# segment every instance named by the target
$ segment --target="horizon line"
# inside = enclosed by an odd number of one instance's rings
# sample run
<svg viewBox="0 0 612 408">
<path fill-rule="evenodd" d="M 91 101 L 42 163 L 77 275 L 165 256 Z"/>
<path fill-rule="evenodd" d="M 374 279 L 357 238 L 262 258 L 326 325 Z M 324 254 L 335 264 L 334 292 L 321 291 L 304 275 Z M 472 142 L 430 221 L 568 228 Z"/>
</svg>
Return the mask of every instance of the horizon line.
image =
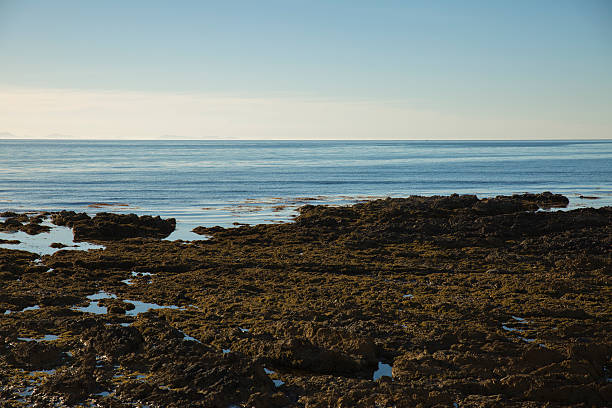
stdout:
<svg viewBox="0 0 612 408">
<path fill-rule="evenodd" d="M 67 137 L 52 138 L 40 137 L 32 138 L 22 137 L 8 138 L 0 137 L 0 141 L 6 141 L 10 140 L 19 141 L 230 141 L 263 142 L 267 141 L 271 142 L 278 141 L 328 141 L 339 142 L 378 141 L 384 142 L 397 141 L 474 141 L 500 142 L 529 141 L 612 141 L 612 138 L 590 138 L 586 139 L 562 138 L 546 138 L 536 139 L 532 138 L 500 139 L 468 138 L 455 138 L 451 139 L 445 138 L 400 139 L 402 138 L 378 139 L 369 139 L 365 138 L 359 139 L 335 139 L 309 138 L 297 139 L 285 138 L 263 139 L 233 138 L 132 138 L 75 138 Z"/>
</svg>

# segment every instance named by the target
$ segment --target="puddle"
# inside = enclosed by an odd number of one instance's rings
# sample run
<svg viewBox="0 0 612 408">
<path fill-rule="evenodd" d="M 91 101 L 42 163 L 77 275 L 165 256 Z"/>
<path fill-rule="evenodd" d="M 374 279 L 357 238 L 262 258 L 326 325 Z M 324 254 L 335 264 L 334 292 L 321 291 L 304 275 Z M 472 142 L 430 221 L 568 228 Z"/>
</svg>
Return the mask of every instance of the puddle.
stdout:
<svg viewBox="0 0 612 408">
<path fill-rule="evenodd" d="M 85 242 L 74 242 L 74 236 L 71 228 L 63 226 L 57 226 L 53 224 L 47 219 L 40 224 L 51 227 L 50 232 L 43 232 L 36 235 L 30 235 L 22 231 L 10 232 L 0 232 L 0 239 L 13 240 L 19 240 L 20 244 L 0 244 L 0 248 L 22 250 L 43 255 L 49 255 L 61 250 L 78 250 L 105 249 L 104 245 L 98 245 Z M 51 243 L 59 243 L 67 246 L 64 248 L 50 248 Z"/>
<path fill-rule="evenodd" d="M 94 301 L 99 300 L 112 298 L 115 299 L 118 297 L 116 295 L 108 293 L 104 291 L 100 291 L 92 295 L 87 296 L 87 299 Z"/>
<path fill-rule="evenodd" d="M 517 332 L 521 331 L 520 329 L 512 328 L 505 325 L 502 325 L 502 329 L 510 332 Z"/>
<path fill-rule="evenodd" d="M 120 323 L 120 326 L 124 327 L 128 327 L 132 325 L 132 323 Z"/>
<path fill-rule="evenodd" d="M 231 352 L 231 350 L 229 349 L 222 349 L 222 353 L 225 354 L 227 354 Z"/>
<path fill-rule="evenodd" d="M 240 331 L 244 333 L 247 332 L 251 331 L 249 330 L 251 329 L 247 329 L 245 328 L 239 327 Z"/>
<path fill-rule="evenodd" d="M 131 274 L 131 278 L 126 279 L 121 281 L 123 283 L 127 285 L 132 285 L 136 284 L 139 280 L 138 278 L 143 277 L 150 277 L 154 275 L 154 274 L 147 272 L 138 272 L 132 271 Z"/>
<path fill-rule="evenodd" d="M 103 299 L 116 298 L 116 295 L 108 293 L 104 291 L 100 291 L 92 295 L 86 297 L 91 301 L 88 306 L 84 307 L 74 307 L 73 310 L 89 313 L 100 314 L 106 314 L 108 309 L 104 306 L 100 306 L 98 301 Z"/>
<path fill-rule="evenodd" d="M 407 298 L 409 299 L 415 297 L 411 294 L 406 294 L 402 296 L 404 297 L 402 298 Z"/>
<path fill-rule="evenodd" d="M 212 237 L 209 235 L 202 235 L 194 233 L 192 230 L 200 225 L 196 223 L 190 222 L 185 222 L 177 221 L 174 231 L 167 237 L 162 239 L 166 241 L 174 241 L 179 240 L 187 242 L 196 241 L 207 240 Z"/>
<path fill-rule="evenodd" d="M 279 379 L 272 379 L 272 380 L 274 384 L 277 388 L 285 384 L 285 382 Z M 277 374 L 275 373 L 277 372 L 268 369 L 264 367 L 264 371 L 268 376 Z"/>
<path fill-rule="evenodd" d="M 388 364 L 382 363 L 380 360 L 378 364 L 378 370 L 374 371 L 372 380 L 375 381 L 383 377 L 388 377 L 392 378 L 392 366 Z"/>
<path fill-rule="evenodd" d="M 136 316 L 141 313 L 144 313 L 150 310 L 157 309 L 167 309 L 184 310 L 180 307 L 175 305 L 164 306 L 153 303 L 142 302 L 138 301 L 125 300 L 126 303 L 130 303 L 134 305 L 135 309 L 127 311 L 126 315 L 132 316 Z"/>
<path fill-rule="evenodd" d="M 511 316 L 512 318 L 513 319 L 517 321 L 518 323 L 525 324 L 529 323 L 526 319 L 515 316 Z"/>
<path fill-rule="evenodd" d="M 28 374 L 32 376 L 45 375 L 51 375 L 55 374 L 57 370 L 55 369 L 50 369 L 48 370 L 40 370 L 32 371 Z"/>
<path fill-rule="evenodd" d="M 127 378 L 132 379 L 141 380 L 147 377 L 147 375 L 141 374 L 132 373 L 124 374 L 118 373 L 120 374 L 114 374 L 113 377 L 114 379 L 119 378 Z M 117 367 L 119 366 L 114 366 L 115 369 L 119 368 Z"/>
<path fill-rule="evenodd" d="M 107 312 L 107 308 L 103 306 L 99 306 L 99 302 L 90 302 L 90 304 L 86 307 L 76 307 L 72 309 L 78 311 L 79 311 L 87 313 L 102 314 L 106 314 Z"/>
<path fill-rule="evenodd" d="M 29 397 L 33 394 L 34 388 L 35 387 L 29 386 L 22 391 L 16 394 L 23 398 L 28 397 Z"/>
<path fill-rule="evenodd" d="M 102 392 L 94 394 L 93 395 L 97 396 L 106 397 L 110 395 L 111 393 L 107 391 L 102 391 Z"/>
<path fill-rule="evenodd" d="M 107 314 L 107 307 L 99 305 L 99 300 L 112 298 L 113 299 L 117 299 L 116 295 L 108 293 L 104 291 L 100 291 L 95 294 L 87 296 L 90 301 L 89 305 L 85 307 L 74 307 L 71 309 L 78 311 L 97 314 Z M 138 314 L 146 312 L 153 309 L 171 309 L 184 310 L 180 307 L 175 305 L 164 306 L 152 303 L 130 300 L 122 300 L 126 303 L 132 304 L 135 308 L 132 310 L 126 311 L 126 315 L 131 316 L 137 316 Z M 132 323 L 127 323 L 128 325 Z"/>
<path fill-rule="evenodd" d="M 27 311 L 36 310 L 40 309 L 40 306 L 38 305 L 34 305 L 36 306 L 30 306 L 25 308 L 21 310 L 13 311 L 15 310 L 7 310 L 3 313 L 6 315 L 13 313 L 19 313 Z"/>
<path fill-rule="evenodd" d="M 182 333 L 184 337 L 183 340 L 186 341 L 193 341 L 201 344 L 201 342 L 197 339 L 184 333 L 185 332 L 181 332 L 181 335 Z"/>
<path fill-rule="evenodd" d="M 19 340 L 28 342 L 33 341 L 37 342 L 46 341 L 54 341 L 60 338 L 56 335 L 46 335 L 41 338 L 36 338 L 18 337 L 17 340 Z"/>
<path fill-rule="evenodd" d="M 532 339 L 519 336 L 519 340 L 520 339 L 525 342 L 530 343 L 532 343 L 536 341 L 535 339 Z"/>
</svg>

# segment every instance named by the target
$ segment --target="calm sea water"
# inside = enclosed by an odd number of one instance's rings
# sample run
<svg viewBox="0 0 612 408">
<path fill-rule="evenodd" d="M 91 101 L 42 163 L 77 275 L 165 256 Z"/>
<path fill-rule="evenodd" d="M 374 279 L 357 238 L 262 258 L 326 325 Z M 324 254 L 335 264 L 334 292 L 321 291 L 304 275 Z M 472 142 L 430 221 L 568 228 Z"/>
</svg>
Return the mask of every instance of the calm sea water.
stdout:
<svg viewBox="0 0 612 408">
<path fill-rule="evenodd" d="M 183 227 L 197 225 L 230 225 L 234 222 L 257 223 L 289 219 L 296 207 L 307 202 L 346 204 L 372 197 L 466 193 L 488 196 L 526 192 L 550 191 L 567 195 L 573 207 L 612 205 L 612 141 L 442 141 L 128 141 L 46 141 L 0 140 L 0 209 L 24 211 L 69 209 L 89 212 L 114 211 L 177 217 Z M 596 200 L 580 199 L 579 195 L 600 197 Z M 113 204 L 109 207 L 90 207 L 96 203 Z"/>
</svg>

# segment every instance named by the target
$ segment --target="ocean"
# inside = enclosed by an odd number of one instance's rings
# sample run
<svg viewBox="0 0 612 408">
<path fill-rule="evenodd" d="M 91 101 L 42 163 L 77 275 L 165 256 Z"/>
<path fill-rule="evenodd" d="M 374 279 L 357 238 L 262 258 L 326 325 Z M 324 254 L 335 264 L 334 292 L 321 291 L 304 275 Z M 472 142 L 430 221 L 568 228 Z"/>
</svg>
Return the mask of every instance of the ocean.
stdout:
<svg viewBox="0 0 612 408">
<path fill-rule="evenodd" d="M 460 193 L 476 194 L 481 197 L 528 192 L 551 191 L 569 196 L 571 207 L 612 205 L 612 140 L 584 141 L 110 141 L 0 140 L 0 209 L 17 211 L 58 210 L 64 209 L 94 213 L 102 211 L 156 215 L 177 218 L 181 230 L 186 231 L 197 225 L 215 225 L 230 226 L 236 223 L 280 222 L 290 220 L 296 208 L 307 203 L 348 204 L 373 198 Z"/>
</svg>

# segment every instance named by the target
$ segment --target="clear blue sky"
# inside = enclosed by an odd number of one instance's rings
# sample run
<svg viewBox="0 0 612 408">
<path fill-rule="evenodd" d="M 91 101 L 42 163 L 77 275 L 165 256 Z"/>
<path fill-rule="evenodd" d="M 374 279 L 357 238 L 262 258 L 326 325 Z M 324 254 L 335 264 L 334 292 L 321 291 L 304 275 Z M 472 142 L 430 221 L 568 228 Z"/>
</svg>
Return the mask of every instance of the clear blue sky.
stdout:
<svg viewBox="0 0 612 408">
<path fill-rule="evenodd" d="M 361 138 L 503 138 L 564 137 L 612 138 L 612 1 L 399 1 L 64 1 L 0 0 L 0 93 L 21 102 L 3 116 L 0 104 L 0 131 L 20 136 L 44 136 L 55 132 L 80 137 L 130 137 L 161 136 L 167 134 L 189 137 L 266 137 L 266 124 L 254 117 L 274 119 L 273 111 L 283 110 L 282 130 L 269 125 L 269 137 L 308 137 L 302 130 L 306 123 L 320 119 L 321 127 L 307 127 L 313 138 L 350 138 L 351 127 L 336 117 L 346 115 L 348 123 L 356 119 L 355 135 Z M 87 132 L 84 124 L 77 125 L 68 118 L 78 100 L 87 106 L 101 92 L 109 98 L 108 104 L 131 97 L 139 101 L 151 97 L 141 106 L 155 117 L 163 108 L 162 98 L 190 95 L 190 100 L 177 100 L 171 111 L 190 103 L 188 116 L 176 118 L 175 128 L 169 115 L 158 132 L 143 125 L 140 134 L 138 125 L 98 104 L 87 113 L 109 125 L 103 133 Z M 25 106 L 38 106 L 45 95 L 56 100 L 58 107 L 71 105 L 51 119 L 49 111 L 33 112 L 41 123 L 34 123 Z M 384 125 L 384 134 L 376 133 L 376 123 L 393 121 Z M 364 103 L 374 115 L 364 122 Z M 227 107 L 211 114 L 210 104 Z M 447 120 L 453 125 L 447 128 L 435 122 Z M 253 121 L 253 134 L 249 134 L 249 121 Z M 509 128 L 495 132 L 496 125 Z M 233 117 L 241 122 L 237 129 Z"/>
</svg>

